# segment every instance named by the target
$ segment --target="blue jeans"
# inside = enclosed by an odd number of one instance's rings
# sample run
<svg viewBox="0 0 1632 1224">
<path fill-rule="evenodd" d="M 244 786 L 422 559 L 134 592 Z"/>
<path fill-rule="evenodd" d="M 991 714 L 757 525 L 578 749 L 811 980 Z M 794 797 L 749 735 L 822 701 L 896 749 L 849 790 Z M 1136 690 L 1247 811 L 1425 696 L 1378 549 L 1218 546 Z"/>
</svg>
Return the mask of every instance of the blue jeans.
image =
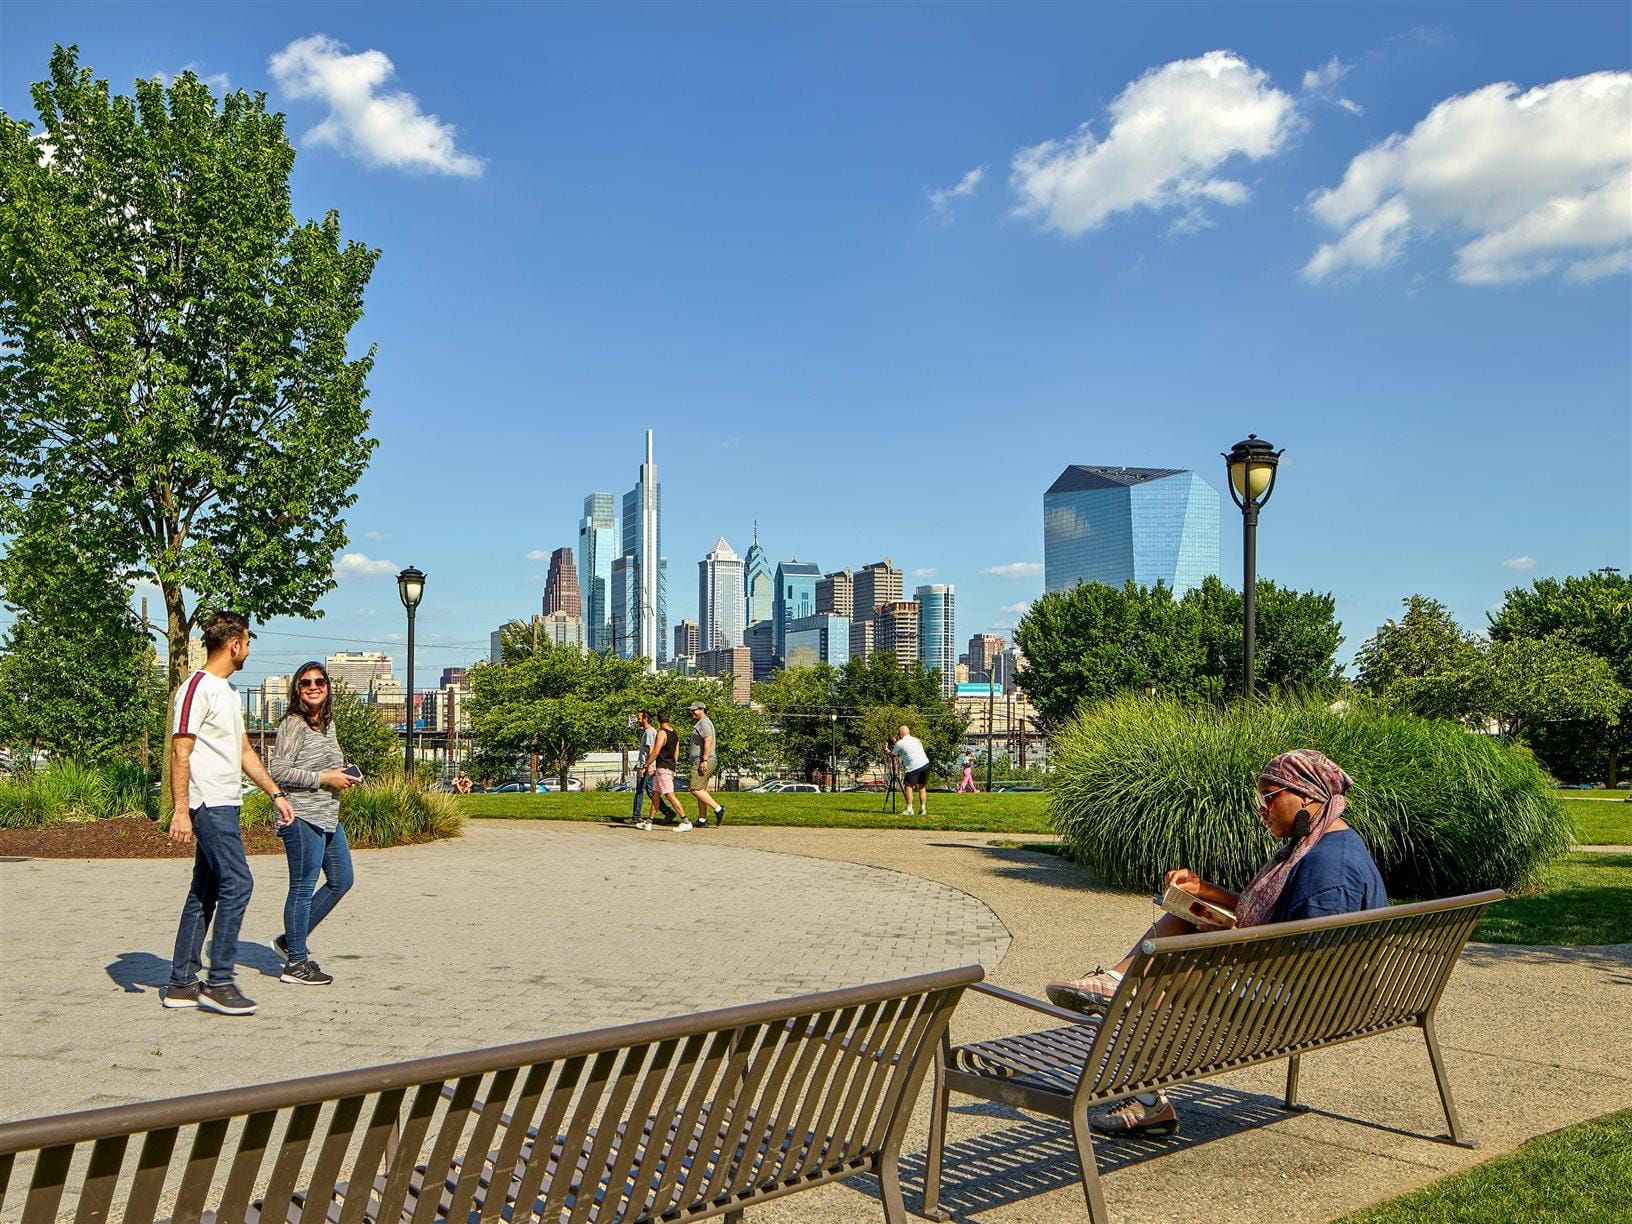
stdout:
<svg viewBox="0 0 1632 1224">
<path fill-rule="evenodd" d="M 288 859 L 290 883 L 284 909 L 284 936 L 290 962 L 308 960 L 307 937 L 334 908 L 355 881 L 349 846 L 343 826 L 330 833 L 298 818 L 278 830 Z M 322 888 L 316 888 L 320 871 L 325 879 Z"/>
<path fill-rule="evenodd" d="M 212 927 L 208 981 L 214 986 L 233 982 L 239 930 L 254 886 L 242 843 L 239 805 L 199 806 L 191 810 L 195 841 L 195 862 L 190 890 L 183 908 L 174 949 L 170 985 L 183 988 L 197 982 L 206 931 Z"/>
<path fill-rule="evenodd" d="M 633 796 L 633 820 L 638 821 L 642 818 L 643 801 L 650 793 L 653 779 L 642 770 L 637 770 Z M 654 810 L 656 805 L 654 797 Z"/>
</svg>

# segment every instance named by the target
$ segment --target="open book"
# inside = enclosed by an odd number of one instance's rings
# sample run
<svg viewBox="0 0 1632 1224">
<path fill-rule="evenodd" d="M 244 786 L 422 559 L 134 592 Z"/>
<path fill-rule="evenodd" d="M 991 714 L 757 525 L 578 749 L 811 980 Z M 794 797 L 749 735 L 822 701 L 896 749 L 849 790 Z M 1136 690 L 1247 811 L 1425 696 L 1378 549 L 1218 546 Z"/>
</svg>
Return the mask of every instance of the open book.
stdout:
<svg viewBox="0 0 1632 1224">
<path fill-rule="evenodd" d="M 1200 899 L 1176 886 L 1169 886 L 1159 901 L 1162 909 L 1205 930 L 1227 929 L 1235 927 L 1236 921 L 1234 913 L 1228 909 Z"/>
</svg>

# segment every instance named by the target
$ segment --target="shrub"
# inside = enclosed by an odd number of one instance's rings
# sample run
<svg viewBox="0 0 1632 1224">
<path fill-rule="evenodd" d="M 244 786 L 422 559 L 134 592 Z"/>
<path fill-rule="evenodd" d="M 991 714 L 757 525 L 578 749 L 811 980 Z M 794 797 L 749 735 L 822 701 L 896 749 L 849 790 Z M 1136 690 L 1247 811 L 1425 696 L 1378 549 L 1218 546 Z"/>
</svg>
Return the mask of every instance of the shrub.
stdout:
<svg viewBox="0 0 1632 1224">
<path fill-rule="evenodd" d="M 465 818 L 450 794 L 428 791 L 402 781 L 400 777 L 391 777 L 357 786 L 345 792 L 340 798 L 340 819 L 352 844 L 365 847 L 383 847 L 459 836 Z M 272 825 L 272 805 L 265 793 L 253 792 L 245 797 L 244 826 Z"/>
<path fill-rule="evenodd" d="M 0 825 L 10 828 L 33 828 L 75 821 L 95 820 L 113 814 L 115 793 L 106 776 L 100 770 L 64 759 L 54 761 L 45 768 L 25 771 L 0 788 Z"/>
<path fill-rule="evenodd" d="M 1514 889 L 1529 883 L 1541 866 L 1572 844 L 1568 816 L 1530 754 L 1448 722 L 1429 720 L 1363 705 L 1336 712 L 1318 703 L 1264 702 L 1219 711 L 1125 696 L 1099 705 L 1067 726 L 1053 746 L 1054 781 L 1050 817 L 1079 863 L 1110 883 L 1152 888 L 1171 867 L 1188 866 L 1228 888 L 1242 887 L 1273 852 L 1276 843 L 1254 813 L 1254 791 L 1259 770 L 1275 755 L 1301 746 L 1318 749 L 1340 764 L 1354 780 L 1346 818 L 1366 840 L 1393 897 L 1441 897 L 1496 887 Z"/>
</svg>

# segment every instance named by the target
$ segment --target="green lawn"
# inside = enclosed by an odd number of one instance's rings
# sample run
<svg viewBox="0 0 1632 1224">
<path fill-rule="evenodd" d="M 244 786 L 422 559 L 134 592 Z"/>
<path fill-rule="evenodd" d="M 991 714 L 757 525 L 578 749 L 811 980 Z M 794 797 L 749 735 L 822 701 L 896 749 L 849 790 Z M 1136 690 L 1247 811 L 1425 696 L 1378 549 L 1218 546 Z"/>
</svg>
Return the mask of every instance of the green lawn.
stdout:
<svg viewBox="0 0 1632 1224">
<path fill-rule="evenodd" d="M 990 795 L 931 794 L 931 816 L 901 816 L 902 802 L 897 798 L 895 815 L 883 811 L 883 796 L 876 794 L 757 794 L 716 792 L 716 799 L 725 805 L 727 825 L 750 825 L 967 831 L 1038 834 L 1052 832 L 1047 816 L 1046 795 L 1040 792 Z M 473 795 L 456 798 L 467 817 L 482 818 L 599 821 L 628 816 L 633 795 L 616 792 L 584 792 L 580 793 Z M 695 813 L 696 802 L 682 795 L 689 816 Z"/>
<path fill-rule="evenodd" d="M 1338 1224 L 1578 1224 L 1627 1220 L 1628 1202 L 1632 1197 L 1632 1110 L 1614 1113 L 1533 1139 L 1511 1154 L 1451 1175 L 1408 1194 L 1342 1218 Z"/>
<path fill-rule="evenodd" d="M 1602 802 L 1577 799 L 1564 799 L 1565 804 L 1571 818 L 1577 840 L 1585 845 L 1632 845 L 1632 803 Z"/>
<path fill-rule="evenodd" d="M 1576 790 L 1571 789 L 1561 789 L 1558 793 L 1563 797 L 1587 797 L 1626 800 L 1632 792 L 1626 789 L 1609 790 L 1605 789 Z"/>
<path fill-rule="evenodd" d="M 1593 852 L 1577 852 L 1566 855 L 1544 870 L 1541 889 L 1531 894 L 1511 897 L 1489 910 L 1474 933 L 1473 940 L 1487 943 L 1586 946 L 1632 942 L 1632 854 Z"/>
</svg>

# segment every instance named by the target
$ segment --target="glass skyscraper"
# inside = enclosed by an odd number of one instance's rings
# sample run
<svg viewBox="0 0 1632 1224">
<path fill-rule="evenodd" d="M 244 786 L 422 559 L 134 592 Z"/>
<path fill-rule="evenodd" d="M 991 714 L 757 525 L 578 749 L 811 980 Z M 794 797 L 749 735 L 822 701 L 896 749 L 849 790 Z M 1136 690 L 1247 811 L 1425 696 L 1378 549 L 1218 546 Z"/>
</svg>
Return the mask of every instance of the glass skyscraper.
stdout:
<svg viewBox="0 0 1632 1224">
<path fill-rule="evenodd" d="M 630 562 L 624 588 L 627 629 L 618 637 L 617 651 L 621 658 L 645 657 L 655 664 L 666 662 L 669 647 L 667 607 L 667 560 L 662 556 L 661 489 L 652 455 L 652 430 L 646 431 L 646 463 L 642 465 L 636 486 L 622 497 L 621 558 Z M 655 568 L 655 582 L 641 571 L 646 564 Z M 652 487 L 650 505 L 645 504 L 648 481 Z M 652 538 L 645 539 L 648 521 Z"/>
<path fill-rule="evenodd" d="M 838 615 L 819 613 L 795 619 L 791 622 L 786 633 L 786 667 L 809 666 L 822 661 L 836 667 L 843 667 L 849 656 L 849 618 Z"/>
<path fill-rule="evenodd" d="M 943 695 L 951 696 L 956 690 L 957 639 L 955 629 L 955 588 L 947 583 L 919 586 L 914 595 L 919 607 L 919 656 L 926 670 L 939 670 Z"/>
<path fill-rule="evenodd" d="M 722 536 L 699 564 L 699 615 L 701 647 L 703 651 L 745 646 L 744 563 Z"/>
<path fill-rule="evenodd" d="M 776 571 L 772 621 L 776 656 L 780 660 L 786 661 L 786 634 L 792 621 L 815 614 L 815 586 L 821 575 L 816 563 L 794 561 L 779 562 Z"/>
<path fill-rule="evenodd" d="M 1220 494 L 1193 471 L 1072 465 L 1065 470 L 1044 495 L 1044 541 L 1045 591 L 1066 591 L 1080 581 L 1120 587 L 1130 580 L 1144 587 L 1162 582 L 1179 596 L 1218 572 L 1220 547 Z"/>
<path fill-rule="evenodd" d="M 607 493 L 591 493 L 584 500 L 584 514 L 579 527 L 578 566 L 587 644 L 597 654 L 613 649 L 612 618 L 612 567 L 622 552 L 614 495 Z"/>
<path fill-rule="evenodd" d="M 751 624 L 758 621 L 770 621 L 773 616 L 775 580 L 774 571 L 759 540 L 756 520 L 754 524 L 753 542 L 745 557 L 745 583 L 746 623 Z"/>
</svg>

